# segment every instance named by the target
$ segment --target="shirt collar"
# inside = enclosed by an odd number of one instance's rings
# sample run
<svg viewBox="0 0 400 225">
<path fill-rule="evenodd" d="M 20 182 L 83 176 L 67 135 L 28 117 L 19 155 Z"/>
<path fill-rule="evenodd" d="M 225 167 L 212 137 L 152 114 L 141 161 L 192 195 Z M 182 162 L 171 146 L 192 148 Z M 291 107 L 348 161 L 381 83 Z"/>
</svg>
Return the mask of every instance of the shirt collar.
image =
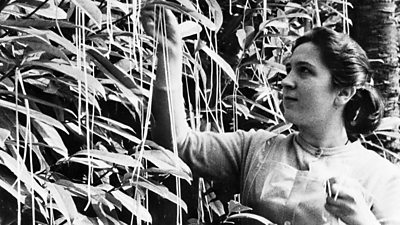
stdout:
<svg viewBox="0 0 400 225">
<path fill-rule="evenodd" d="M 300 148 L 313 155 L 317 157 L 329 156 L 338 154 L 349 150 L 353 147 L 352 146 L 359 142 L 360 141 L 351 142 L 349 141 L 344 145 L 333 147 L 326 147 L 328 148 L 322 147 L 316 147 L 310 144 L 300 137 L 298 133 L 295 133 L 294 136 L 293 141 L 294 139 L 294 144 L 299 146 Z"/>
</svg>

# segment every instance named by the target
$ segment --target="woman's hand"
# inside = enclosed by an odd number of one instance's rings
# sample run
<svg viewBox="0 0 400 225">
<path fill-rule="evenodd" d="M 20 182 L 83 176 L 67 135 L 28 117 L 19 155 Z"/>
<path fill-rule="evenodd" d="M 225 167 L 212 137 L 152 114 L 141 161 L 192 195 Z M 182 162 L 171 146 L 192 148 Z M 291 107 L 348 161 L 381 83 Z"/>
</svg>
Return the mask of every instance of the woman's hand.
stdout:
<svg viewBox="0 0 400 225">
<path fill-rule="evenodd" d="M 148 4 L 143 7 L 141 11 L 141 21 L 144 29 L 146 33 L 157 41 L 161 46 L 158 47 L 169 47 L 173 48 L 181 45 L 181 36 L 178 29 L 178 23 L 176 18 L 174 14 L 170 10 L 162 8 L 153 4 Z"/>
<path fill-rule="evenodd" d="M 354 225 L 379 224 L 379 223 L 373 213 L 371 212 L 370 207 L 366 200 L 364 195 L 365 191 L 358 181 L 352 179 L 339 177 L 335 177 L 328 180 L 327 185 L 327 191 L 328 195 L 326 201 L 325 207 L 328 212 L 335 216 L 339 218 L 348 225 Z"/>
</svg>

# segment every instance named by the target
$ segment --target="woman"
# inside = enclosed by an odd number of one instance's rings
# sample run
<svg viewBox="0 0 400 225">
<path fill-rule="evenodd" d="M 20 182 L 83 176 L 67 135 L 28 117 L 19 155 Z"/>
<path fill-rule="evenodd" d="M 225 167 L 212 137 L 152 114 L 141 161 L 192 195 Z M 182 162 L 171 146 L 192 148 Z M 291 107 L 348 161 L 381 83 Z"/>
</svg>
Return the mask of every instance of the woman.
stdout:
<svg viewBox="0 0 400 225">
<path fill-rule="evenodd" d="M 237 188 L 241 195 L 242 204 L 253 208 L 253 212 L 262 216 L 278 224 L 352 224 L 400 224 L 400 173 L 399 169 L 375 153 L 366 149 L 353 137 L 358 134 L 371 132 L 378 126 L 382 113 L 382 103 L 373 88 L 368 86 L 369 76 L 368 60 L 363 50 L 349 37 L 325 28 L 316 28 L 297 40 L 287 67 L 287 77 L 282 81 L 284 114 L 286 120 L 295 124 L 300 132 L 285 136 L 260 130 L 247 132 L 241 131 L 221 134 L 209 132 L 195 132 L 189 129 L 185 119 L 184 102 L 182 95 L 181 73 L 182 69 L 182 47 L 176 19 L 170 11 L 165 11 L 164 18 L 167 30 L 165 35 L 158 42 L 158 62 L 157 77 L 154 85 L 153 102 L 154 126 L 152 130 L 155 140 L 167 147 L 172 147 L 172 142 L 176 141 L 180 155 L 196 174 L 215 179 Z M 144 10 L 142 14 L 142 19 L 146 32 L 155 38 L 160 36 L 155 31 L 153 12 Z"/>
</svg>

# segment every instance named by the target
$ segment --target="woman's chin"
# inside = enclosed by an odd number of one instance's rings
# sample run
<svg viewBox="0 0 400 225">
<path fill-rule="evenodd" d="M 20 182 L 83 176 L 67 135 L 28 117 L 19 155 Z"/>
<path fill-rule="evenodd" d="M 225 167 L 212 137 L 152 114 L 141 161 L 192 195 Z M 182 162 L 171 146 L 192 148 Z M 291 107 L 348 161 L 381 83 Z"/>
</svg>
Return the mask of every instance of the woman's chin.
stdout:
<svg viewBox="0 0 400 225">
<path fill-rule="evenodd" d="M 284 113 L 284 117 L 287 123 L 290 123 L 296 126 L 301 126 L 303 124 L 304 126 L 304 118 L 302 119 L 300 118 L 298 112 L 297 114 L 295 113 L 290 113 L 290 111 Z"/>
<path fill-rule="evenodd" d="M 295 114 L 289 110 L 285 109 L 283 115 L 286 121 L 290 123 L 293 123 L 294 125 L 296 118 L 296 114 Z"/>
</svg>

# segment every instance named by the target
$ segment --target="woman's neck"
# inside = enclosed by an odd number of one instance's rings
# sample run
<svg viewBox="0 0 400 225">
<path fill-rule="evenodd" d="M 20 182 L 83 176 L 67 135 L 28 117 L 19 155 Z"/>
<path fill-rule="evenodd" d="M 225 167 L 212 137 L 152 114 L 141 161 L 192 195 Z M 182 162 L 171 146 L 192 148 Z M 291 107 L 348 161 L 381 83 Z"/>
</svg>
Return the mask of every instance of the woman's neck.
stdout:
<svg viewBox="0 0 400 225">
<path fill-rule="evenodd" d="M 313 146 L 319 148 L 329 148 L 333 147 L 342 146 L 348 142 L 348 138 L 346 130 L 344 126 L 337 126 L 333 127 L 326 125 L 327 126 L 322 126 L 318 129 L 317 127 L 307 128 L 299 128 L 299 135 L 304 141 Z"/>
</svg>

